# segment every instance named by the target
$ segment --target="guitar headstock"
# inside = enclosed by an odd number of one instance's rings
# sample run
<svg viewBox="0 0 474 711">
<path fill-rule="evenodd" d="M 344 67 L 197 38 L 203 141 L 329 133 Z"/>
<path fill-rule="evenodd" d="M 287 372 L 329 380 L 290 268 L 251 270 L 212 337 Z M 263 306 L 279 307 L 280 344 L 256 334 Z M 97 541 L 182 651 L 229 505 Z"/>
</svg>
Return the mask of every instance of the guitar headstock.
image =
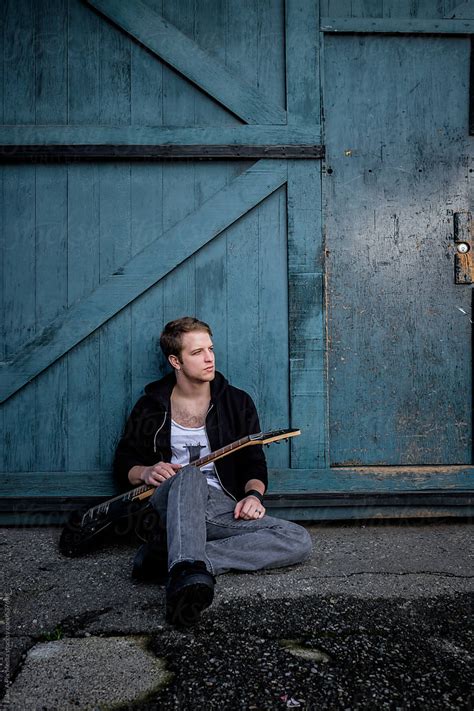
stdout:
<svg viewBox="0 0 474 711">
<path fill-rule="evenodd" d="M 301 434 L 300 429 L 281 429 L 257 433 L 249 436 L 249 440 L 254 444 L 266 445 L 274 442 L 283 441 Z"/>
</svg>

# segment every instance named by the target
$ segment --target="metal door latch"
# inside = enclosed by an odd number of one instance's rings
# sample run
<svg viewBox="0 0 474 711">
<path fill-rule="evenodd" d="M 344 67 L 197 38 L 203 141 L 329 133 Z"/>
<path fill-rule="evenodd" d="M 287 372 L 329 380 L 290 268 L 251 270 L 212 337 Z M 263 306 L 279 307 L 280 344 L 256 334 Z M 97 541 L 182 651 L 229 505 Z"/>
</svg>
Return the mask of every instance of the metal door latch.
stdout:
<svg viewBox="0 0 474 711">
<path fill-rule="evenodd" d="M 470 212 L 454 213 L 454 238 L 456 251 L 455 254 L 455 284 L 472 284 L 474 281 L 474 221 Z"/>
</svg>

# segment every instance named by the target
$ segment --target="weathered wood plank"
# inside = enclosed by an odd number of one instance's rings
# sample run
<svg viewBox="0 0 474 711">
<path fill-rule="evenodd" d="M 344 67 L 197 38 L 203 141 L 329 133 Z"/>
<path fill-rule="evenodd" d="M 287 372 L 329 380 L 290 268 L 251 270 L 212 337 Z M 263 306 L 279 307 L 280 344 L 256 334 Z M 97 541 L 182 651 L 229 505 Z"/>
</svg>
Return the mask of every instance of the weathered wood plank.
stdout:
<svg viewBox="0 0 474 711">
<path fill-rule="evenodd" d="M 131 121 L 132 126 L 157 126 L 162 124 L 163 103 L 164 99 L 163 90 L 163 64 L 156 61 L 156 57 L 136 43 L 131 42 L 131 93 L 130 97 Z M 163 4 L 162 0 L 148 0 L 147 4 L 155 11 L 162 15 Z"/>
<path fill-rule="evenodd" d="M 285 59 L 285 0 L 260 0 L 256 3 L 257 11 L 257 37 L 258 73 L 257 77 L 259 90 L 274 101 L 284 108 L 286 104 Z"/>
<path fill-rule="evenodd" d="M 37 124 L 59 123 L 66 124 L 68 120 L 67 67 L 67 0 L 44 0 L 39 3 L 33 3 L 35 40 L 35 62 L 34 66 L 36 94 L 35 109 Z"/>
<path fill-rule="evenodd" d="M 383 0 L 351 0 L 351 17 L 383 17 Z"/>
<path fill-rule="evenodd" d="M 100 73 L 100 122 L 104 124 L 129 125 L 131 118 L 131 107 L 130 103 L 131 91 L 131 41 L 108 23 L 100 22 L 100 53 L 99 57 Z"/>
<path fill-rule="evenodd" d="M 409 494 L 420 496 L 433 494 L 442 497 L 444 492 L 447 501 L 458 493 L 472 495 L 474 479 L 474 469 L 470 467 L 448 468 L 444 469 L 435 467 L 423 474 L 404 469 L 391 468 L 386 472 L 376 469 L 363 472 L 352 469 L 269 469 L 269 494 L 286 494 L 294 497 L 315 495 L 329 497 L 334 494 L 333 506 L 339 497 L 343 497 L 350 502 L 351 493 L 357 496 L 368 494 L 383 496 Z M 26 478 L 21 471 L 12 469 L 3 475 L 0 485 L 0 497 L 29 496 L 33 497 L 48 496 L 63 497 L 76 496 L 113 496 L 117 491 L 111 470 L 60 471 L 39 472 L 33 468 Z"/>
<path fill-rule="evenodd" d="M 161 324 L 163 324 L 163 285 L 161 281 L 130 304 L 132 323 L 131 328 L 132 364 L 129 374 L 131 381 L 130 401 L 125 405 L 130 410 L 147 383 L 159 378 L 162 373 L 160 369 L 161 360 L 158 356 L 159 349 L 158 340 Z M 164 190 L 163 179 L 164 167 L 160 164 L 135 164 L 130 167 L 132 171 L 131 190 L 132 237 L 132 256 L 136 255 L 163 232 L 163 194 Z"/>
<path fill-rule="evenodd" d="M 324 154 L 324 147 L 320 145 L 300 145 L 296 146 L 288 145 L 269 146 L 217 145 L 210 147 L 204 145 L 186 146 L 109 146 L 91 145 L 60 146 L 54 145 L 44 146 L 16 145 L 12 151 L 12 146 L 0 146 L 0 162 L 4 163 L 31 162 L 59 162 L 109 160 L 133 160 L 188 159 L 197 158 L 202 160 L 217 159 L 268 159 L 272 158 L 309 159 L 322 158 Z"/>
<path fill-rule="evenodd" d="M 74 306 L 62 317 L 54 321 L 7 363 L 2 366 L 3 400 L 14 392 L 110 318 L 121 309 L 170 271 L 283 184 L 286 179 L 286 173 L 278 163 L 261 161 L 234 181 L 190 215 L 168 231 L 117 271 L 88 297 Z M 164 242 L 167 247 L 166 252 L 161 248 Z M 181 239 L 184 233 L 186 240 Z"/>
<path fill-rule="evenodd" d="M 75 125 L 97 125 L 101 122 L 100 99 L 100 35 L 102 20 L 80 2 L 68 2 L 68 27 L 70 28 L 68 40 L 68 102 L 69 108 L 68 123 Z M 53 133 L 60 130 L 55 126 Z M 87 126 L 84 132 L 91 132 Z"/>
<path fill-rule="evenodd" d="M 443 19 L 435 20 L 427 19 L 377 18 L 370 19 L 358 18 L 334 18 L 322 17 L 320 26 L 321 30 L 326 33 L 359 33 L 368 34 L 372 33 L 387 34 L 438 34 L 465 35 L 474 33 L 474 19 Z"/>
<path fill-rule="evenodd" d="M 101 126 L 96 124 L 85 126 L 76 125 L 62 126 L 4 125 L 0 126 L 0 145 L 13 147 L 24 145 L 40 146 L 57 145 L 72 146 L 76 145 L 87 146 L 155 146 L 227 146 L 237 145 L 260 146 L 290 145 L 290 146 L 319 144 L 321 140 L 319 121 L 315 125 L 305 126 L 251 126 L 219 125 L 211 127 L 172 125 L 182 121 L 179 114 L 174 113 L 177 108 L 176 104 L 171 104 L 168 85 L 164 118 L 171 125 L 157 126 Z M 175 100 L 182 101 L 182 96 L 178 95 Z"/>
<path fill-rule="evenodd" d="M 67 168 L 59 166 L 41 166 L 36 169 L 36 264 L 35 268 L 36 328 L 40 329 L 46 326 L 67 308 L 68 273 L 67 262 Z M 67 451 L 67 364 L 66 359 L 62 359 L 44 372 L 35 382 L 36 396 L 36 405 L 37 441 L 35 453 L 35 467 L 41 470 L 62 470 L 66 467 Z"/>
<path fill-rule="evenodd" d="M 94 164 L 68 166 L 68 309 L 88 298 L 100 284 L 100 187 L 99 168 Z M 66 355 L 68 371 L 68 411 L 67 415 L 68 453 L 67 469 L 71 471 L 99 469 L 102 455 L 100 437 L 101 425 L 99 403 L 100 381 L 100 332 L 88 336 Z M 81 2 L 68 1 L 68 102 L 69 106 L 68 123 L 88 134 L 90 125 L 97 125 L 101 123 L 100 41 L 103 22 Z"/>
<path fill-rule="evenodd" d="M 464 2 L 459 2 L 459 0 L 445 0 L 444 13 L 444 17 L 448 18 L 465 19 L 474 19 L 474 4 L 473 0 L 467 0 Z"/>
<path fill-rule="evenodd" d="M 68 273 L 67 260 L 67 199 L 68 179 L 66 166 L 37 166 L 36 173 L 36 328 L 42 328 L 59 315 L 67 306 Z M 35 112 L 37 124 L 52 123 L 68 123 L 67 56 L 67 0 L 46 0 L 40 3 L 33 3 L 33 14 L 35 57 Z M 45 471 L 52 469 L 63 470 L 67 465 L 67 408 L 68 398 L 67 359 L 62 359 L 41 374 L 34 384 L 36 399 L 35 418 L 37 437 L 34 454 L 35 468 Z"/>
<path fill-rule="evenodd" d="M 383 13 L 384 17 L 396 17 L 408 19 L 413 18 L 419 19 L 424 18 L 429 20 L 453 17 L 453 9 L 459 2 L 459 0 L 418 0 L 414 3 L 413 0 L 383 0 Z M 330 12 L 327 16 L 331 16 Z"/>
<path fill-rule="evenodd" d="M 229 43 L 228 30 L 231 20 L 230 16 L 231 8 L 227 2 L 224 3 L 220 0 L 204 0 L 198 3 L 191 2 L 189 10 L 190 30 L 182 29 L 185 33 L 192 37 L 199 47 L 236 74 L 235 68 L 229 60 Z M 202 92 L 195 91 L 193 87 L 190 87 L 194 101 L 194 119 L 192 123 L 196 126 L 223 126 L 227 125 L 238 127 L 240 123 L 239 119 L 233 115 L 221 105 Z M 167 17 L 172 19 L 168 10 Z"/>
<path fill-rule="evenodd" d="M 260 320 L 259 305 L 259 261 L 261 257 L 259 253 L 258 210 L 254 210 L 233 225 L 226 231 L 227 247 L 227 272 L 226 276 L 227 286 L 226 322 L 227 328 L 227 369 L 225 373 L 232 384 L 243 389 L 251 395 L 261 415 L 259 384 L 259 371 L 262 366 L 259 355 L 259 324 Z"/>
<path fill-rule="evenodd" d="M 474 487 L 474 468 L 469 466 L 449 467 L 384 467 L 350 468 L 310 469 L 271 470 L 270 475 L 270 492 L 336 492 L 341 493 L 356 492 L 397 492 L 450 491 L 461 490 L 472 491 Z"/>
<path fill-rule="evenodd" d="M 302 429 L 302 436 L 291 441 L 291 466 L 296 469 L 311 466 L 325 467 L 327 461 L 326 400 L 324 379 L 325 323 L 323 303 L 321 200 L 320 164 L 315 162 L 301 164 L 288 161 L 288 275 L 291 424 Z M 297 126 L 320 122 L 319 49 L 319 4 L 304 0 L 287 4 L 287 102 L 289 123 Z M 301 66 L 311 67 L 302 75 Z"/>
<path fill-rule="evenodd" d="M 195 171 L 199 169 L 193 161 L 171 162 L 163 166 L 163 183 L 162 216 L 165 231 L 192 213 L 202 202 L 196 194 L 195 183 Z M 164 67 L 164 80 L 165 102 L 163 109 L 163 122 L 168 125 L 176 125 L 181 130 L 196 123 L 196 104 L 201 104 L 219 113 L 223 109 L 201 92 L 196 92 L 193 86 L 168 67 Z M 195 311 L 194 277 L 194 256 L 190 255 L 186 260 L 163 279 L 159 286 L 162 294 L 162 321 L 157 324 L 157 338 L 162 326 L 170 320 L 189 314 L 194 315 Z M 198 22 L 196 4 L 191 0 L 176 3 L 171 0 L 163 0 L 163 13 L 167 21 L 194 40 Z M 162 371 L 170 367 L 159 352 Z"/>
<path fill-rule="evenodd" d="M 320 125 L 319 57 L 319 1 L 305 0 L 294 0 L 286 5 L 286 72 L 288 123 L 295 127 L 299 126 Z"/>
<path fill-rule="evenodd" d="M 285 112 L 268 101 L 263 100 L 259 93 L 203 50 L 194 42 L 161 16 L 139 0 L 135 0 L 134 4 L 125 4 L 118 0 L 87 0 L 90 5 L 98 10 L 156 54 L 201 89 L 207 93 L 237 116 L 248 123 L 265 123 L 282 124 L 286 122 Z"/>
<path fill-rule="evenodd" d="M 19 166 L 10 169 L 4 176 L 3 206 L 1 211 L 7 249 L 4 253 L 4 306 L 3 333 L 5 340 L 7 358 L 33 336 L 36 330 L 35 311 L 35 167 Z M 4 406 L 4 435 L 5 449 L 1 465 L 7 470 L 11 469 L 28 471 L 35 466 L 36 429 L 35 412 L 36 406 L 34 385 L 20 393 Z"/>
<path fill-rule="evenodd" d="M 100 235 L 99 212 L 100 199 L 99 184 L 99 168 L 94 165 L 68 167 L 68 299 L 67 303 L 69 308 L 87 298 L 99 286 L 100 252 Z M 99 332 L 95 332 L 67 353 L 68 383 L 68 399 L 70 404 L 67 412 L 68 457 L 67 466 L 69 470 L 93 469 L 99 467 L 101 458 L 100 431 L 101 426 L 98 397 L 100 381 L 99 358 L 100 360 Z"/>
<path fill-rule="evenodd" d="M 217 369 L 227 374 L 228 370 L 227 355 L 227 339 L 228 321 L 226 312 L 227 292 L 226 255 L 226 234 L 224 233 L 206 245 L 206 248 L 196 253 L 195 258 L 195 276 L 196 310 L 198 317 L 209 324 L 213 333 Z"/>
<path fill-rule="evenodd" d="M 9 0 L 5 3 L 4 44 L 3 62 L 4 66 L 4 121 L 9 124 L 22 123 L 35 123 L 35 80 L 34 67 L 35 63 L 34 50 L 34 38 L 33 4 L 32 0 Z"/>
<path fill-rule="evenodd" d="M 101 467 L 111 466 L 111 459 L 119 437 L 118 428 L 127 414 L 125 409 L 130 399 L 131 338 L 131 309 L 124 309 L 102 325 L 99 332 L 100 354 L 100 378 L 98 390 L 100 423 Z M 100 283 L 109 280 L 110 275 L 130 260 L 131 250 L 130 165 L 114 164 L 101 166 L 99 171 L 100 187 Z"/>
<path fill-rule="evenodd" d="M 262 203 L 258 209 L 258 290 L 257 294 L 259 314 L 258 323 L 258 391 L 259 412 L 262 419 L 261 425 L 264 430 L 290 426 L 289 358 L 288 345 L 289 328 L 288 317 L 288 292 L 286 286 L 288 282 L 286 191 L 282 188 Z M 269 467 L 289 467 L 290 442 L 283 442 L 267 448 L 265 452 Z"/>
<path fill-rule="evenodd" d="M 130 304 L 131 320 L 131 364 L 127 376 L 130 381 L 129 400 L 122 404 L 129 411 L 143 391 L 145 385 L 161 376 L 158 339 L 161 324 L 163 324 L 163 288 L 161 282 L 150 289 Z M 159 235 L 163 233 L 163 177 L 164 169 L 161 164 L 144 162 L 131 164 L 131 247 L 133 257 L 145 248 Z M 132 126 L 143 125 L 139 132 L 142 138 L 148 133 L 152 134 L 163 122 L 164 107 L 169 86 L 165 85 L 164 74 L 168 70 L 152 53 L 143 50 L 141 46 L 132 41 L 131 52 L 132 72 L 131 101 Z M 155 11 L 162 15 L 163 9 L 163 0 L 147 0 L 147 4 Z"/>
</svg>

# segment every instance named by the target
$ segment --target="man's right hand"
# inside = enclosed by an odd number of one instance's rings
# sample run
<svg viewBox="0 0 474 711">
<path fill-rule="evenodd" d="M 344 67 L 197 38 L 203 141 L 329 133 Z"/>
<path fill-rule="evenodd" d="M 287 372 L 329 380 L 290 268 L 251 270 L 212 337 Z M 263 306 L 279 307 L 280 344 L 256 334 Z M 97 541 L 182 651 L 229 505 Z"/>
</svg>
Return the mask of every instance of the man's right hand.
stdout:
<svg viewBox="0 0 474 711">
<path fill-rule="evenodd" d="M 143 482 L 149 485 L 158 487 L 168 479 L 174 476 L 181 467 L 181 465 L 173 464 L 165 462 L 160 462 L 152 466 L 144 468 L 140 475 Z"/>
</svg>

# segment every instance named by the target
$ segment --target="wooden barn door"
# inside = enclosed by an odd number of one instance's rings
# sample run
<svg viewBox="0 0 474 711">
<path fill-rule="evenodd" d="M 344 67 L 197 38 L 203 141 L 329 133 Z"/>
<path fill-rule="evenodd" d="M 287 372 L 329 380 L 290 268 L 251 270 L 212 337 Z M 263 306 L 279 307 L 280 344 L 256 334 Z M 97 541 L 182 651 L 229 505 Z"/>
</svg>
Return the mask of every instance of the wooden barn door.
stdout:
<svg viewBox="0 0 474 711">
<path fill-rule="evenodd" d="M 156 342 L 165 321 L 190 313 L 211 323 L 214 333 L 218 368 L 255 399 L 264 428 L 299 426 L 304 431 L 300 439 L 268 449 L 268 463 L 287 489 L 293 487 L 287 473 L 324 465 L 323 329 L 320 210 L 320 140 L 317 38 L 318 6 L 307 0 L 265 2 L 169 0 L 84 0 L 19 1 L 2 5 L 4 48 L 1 128 L 5 338 L 2 369 L 5 511 L 28 502 L 57 511 L 57 497 L 108 495 L 114 493 L 110 470 L 113 453 L 128 412 L 146 384 L 165 373 Z"/>
<path fill-rule="evenodd" d="M 328 350 L 330 441 L 329 455 L 331 467 L 392 468 L 419 475 L 412 481 L 442 487 L 452 473 L 467 471 L 472 461 L 472 283 L 455 284 L 455 219 L 467 220 L 474 207 L 472 187 L 473 145 L 468 126 L 470 42 L 468 37 L 420 35 L 328 34 L 325 38 L 325 134 L 328 166 L 324 189 L 328 292 Z"/>
</svg>

